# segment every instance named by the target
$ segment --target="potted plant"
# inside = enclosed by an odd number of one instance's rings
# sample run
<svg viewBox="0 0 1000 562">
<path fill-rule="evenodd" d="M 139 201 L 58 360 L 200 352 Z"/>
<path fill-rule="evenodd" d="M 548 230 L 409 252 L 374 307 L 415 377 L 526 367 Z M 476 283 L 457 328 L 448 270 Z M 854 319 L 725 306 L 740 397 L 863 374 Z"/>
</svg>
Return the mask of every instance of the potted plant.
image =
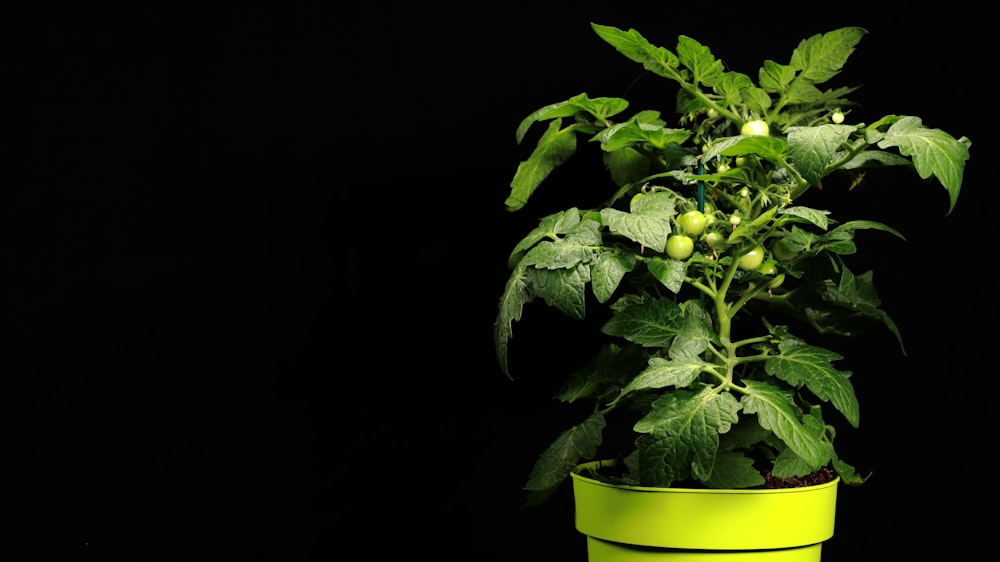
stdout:
<svg viewBox="0 0 1000 562">
<path fill-rule="evenodd" d="M 546 215 L 514 246 L 507 262 L 512 271 L 500 298 L 494 336 L 499 365 L 509 377 L 508 354 L 514 322 L 520 320 L 527 304 L 538 299 L 573 319 L 598 318 L 600 344 L 578 359 L 555 399 L 569 403 L 589 403 L 584 414 L 542 451 L 525 485 L 529 504 L 537 504 L 570 479 L 576 495 L 577 528 L 587 535 L 591 560 L 647 560 L 741 550 L 751 560 L 767 551 L 768 560 L 819 560 L 820 544 L 832 535 L 837 485 L 860 485 L 866 479 L 833 448 L 837 428 L 859 425 L 859 404 L 849 372 L 837 366 L 843 355 L 824 346 L 834 337 L 856 335 L 871 327 L 889 330 L 905 354 L 900 333 L 878 298 L 871 271 L 857 274 L 850 268 L 858 231 L 871 230 L 903 238 L 895 228 L 863 216 L 840 221 L 823 205 L 826 194 L 852 189 L 871 168 L 896 169 L 946 189 L 949 214 L 957 202 L 971 141 L 925 125 L 918 116 L 889 114 L 871 123 L 852 122 L 851 87 L 821 88 L 838 74 L 867 31 L 856 26 L 837 29 L 801 40 L 786 64 L 766 59 L 756 78 L 724 67 L 708 47 L 682 34 L 674 51 L 652 44 L 636 30 L 591 24 L 598 37 L 669 85 L 661 99 L 676 100 L 676 120 L 655 109 L 631 111 L 628 99 L 581 95 L 534 110 L 515 130 L 518 145 L 542 124 L 531 154 L 517 166 L 505 204 L 510 212 L 522 210 L 541 183 L 578 151 L 578 143 L 593 143 L 608 173 L 565 191 L 563 209 Z M 819 513 L 808 518 L 801 503 L 807 491 L 818 497 Z M 787 532 L 775 542 L 759 537 L 777 520 Z M 638 523 L 636 518 L 678 513 L 684 521 Z M 686 499 L 661 501 L 653 491 L 681 491 Z M 626 493 L 637 491 L 643 506 L 626 507 Z M 582 203 L 581 198 L 600 193 L 596 207 Z M 708 508 L 685 502 L 708 499 Z M 766 514 L 747 516 L 759 504 Z"/>
</svg>

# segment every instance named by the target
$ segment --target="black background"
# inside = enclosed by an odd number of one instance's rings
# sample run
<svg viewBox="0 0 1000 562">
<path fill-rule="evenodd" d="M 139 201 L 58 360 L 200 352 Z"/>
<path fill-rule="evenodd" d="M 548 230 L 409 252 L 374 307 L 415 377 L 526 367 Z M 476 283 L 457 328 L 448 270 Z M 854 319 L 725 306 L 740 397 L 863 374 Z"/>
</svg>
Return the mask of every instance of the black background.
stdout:
<svg viewBox="0 0 1000 562">
<path fill-rule="evenodd" d="M 824 548 L 824 560 L 868 560 L 887 550 L 902 557 L 948 548 L 959 559 L 984 545 L 985 520 L 963 511 L 969 503 L 991 510 L 989 441 L 992 404 L 988 342 L 996 307 L 987 266 L 996 194 L 984 177 L 991 154 L 977 82 L 986 60 L 972 53 L 985 21 L 965 13 L 874 17 L 864 12 L 807 16 L 791 11 L 766 21 L 761 13 L 636 3 L 587 10 L 572 3 L 508 3 L 444 9 L 384 3 L 346 9 L 317 2 L 231 9 L 140 6 L 7 7 L 3 20 L 5 91 L 14 94 L 4 113 L 3 249 L 6 293 L 2 411 L 10 539 L 2 544 L 96 560 L 300 560 L 380 557 L 470 560 L 585 560 L 584 539 L 574 531 L 568 490 L 540 509 L 522 510 L 520 489 L 537 454 L 574 416 L 549 399 L 590 332 L 534 304 L 514 330 L 511 382 L 497 369 L 492 346 L 492 323 L 506 276 L 505 255 L 535 218 L 552 211 L 542 190 L 536 207 L 511 216 L 502 208 L 510 178 L 528 149 L 514 144 L 514 130 L 525 114 L 576 94 L 633 97 L 672 116 L 673 94 L 594 35 L 588 22 L 636 28 L 654 43 L 673 48 L 680 33 L 706 44 L 733 69 L 754 75 L 765 57 L 784 63 L 801 38 L 851 24 L 870 30 L 838 80 L 861 88 L 854 120 L 871 120 L 889 112 L 922 116 L 925 123 L 974 140 L 961 199 L 950 217 L 943 189 L 915 180 L 870 181 L 848 194 L 830 194 L 830 209 L 895 225 L 908 241 L 865 233 L 855 272 L 874 266 L 884 305 L 902 329 L 909 353 L 904 359 L 887 333 L 842 345 L 862 402 L 862 429 L 837 436 L 842 456 L 873 477 L 861 489 L 842 488 L 835 536 Z M 562 175 L 567 185 L 594 172 L 583 168 Z"/>
</svg>

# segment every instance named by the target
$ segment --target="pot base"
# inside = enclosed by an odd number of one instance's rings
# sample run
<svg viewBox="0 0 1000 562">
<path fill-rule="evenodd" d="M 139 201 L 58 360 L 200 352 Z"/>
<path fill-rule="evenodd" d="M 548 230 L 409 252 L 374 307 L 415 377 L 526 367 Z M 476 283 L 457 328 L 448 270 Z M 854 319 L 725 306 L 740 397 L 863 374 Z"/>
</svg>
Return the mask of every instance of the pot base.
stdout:
<svg viewBox="0 0 1000 562">
<path fill-rule="evenodd" d="M 717 551 L 670 549 L 637 546 L 607 541 L 587 536 L 588 562 L 820 562 L 822 545 L 818 544 L 794 548 L 775 550 L 745 551 Z"/>
</svg>

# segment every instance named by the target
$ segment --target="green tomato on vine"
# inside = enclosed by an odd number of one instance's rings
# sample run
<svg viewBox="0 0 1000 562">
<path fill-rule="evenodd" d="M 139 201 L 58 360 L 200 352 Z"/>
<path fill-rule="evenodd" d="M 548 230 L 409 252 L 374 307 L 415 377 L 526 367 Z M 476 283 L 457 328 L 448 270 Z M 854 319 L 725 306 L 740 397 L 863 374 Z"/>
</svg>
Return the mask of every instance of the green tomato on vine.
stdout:
<svg viewBox="0 0 1000 562">
<path fill-rule="evenodd" d="M 769 136 L 769 126 L 765 121 L 758 119 L 754 120 L 748 121 L 741 127 L 741 134 L 745 136 Z"/>
<path fill-rule="evenodd" d="M 694 246 L 693 240 L 689 236 L 682 234 L 674 234 L 667 239 L 666 246 L 666 251 L 669 256 L 676 260 L 684 260 L 692 255 Z"/>
<path fill-rule="evenodd" d="M 739 265 L 740 269 L 748 271 L 757 269 L 763 263 L 765 252 L 764 247 L 758 246 L 748 252 L 740 258 Z"/>
<path fill-rule="evenodd" d="M 704 213 L 697 210 L 690 210 L 677 217 L 676 221 L 684 233 L 690 236 L 697 236 L 703 233 L 709 223 Z"/>
<path fill-rule="evenodd" d="M 725 241 L 725 237 L 721 234 L 714 231 L 712 231 L 705 234 L 703 238 L 706 244 L 711 248 L 716 249 L 720 247 Z"/>
</svg>

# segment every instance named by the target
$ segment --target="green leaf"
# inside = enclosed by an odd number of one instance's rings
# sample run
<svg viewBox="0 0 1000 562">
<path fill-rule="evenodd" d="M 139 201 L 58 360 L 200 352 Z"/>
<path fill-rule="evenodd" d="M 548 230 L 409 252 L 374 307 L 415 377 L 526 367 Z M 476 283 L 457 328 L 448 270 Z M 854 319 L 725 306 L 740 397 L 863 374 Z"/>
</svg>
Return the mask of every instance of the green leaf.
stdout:
<svg viewBox="0 0 1000 562">
<path fill-rule="evenodd" d="M 817 185 L 828 172 L 828 168 L 832 163 L 846 155 L 845 144 L 856 128 L 846 125 L 825 124 L 811 127 L 790 127 L 787 132 L 788 152 L 797 170 L 810 185 Z"/>
<path fill-rule="evenodd" d="M 604 344 L 600 349 L 596 357 L 581 368 L 577 369 L 556 393 L 555 398 L 568 403 L 587 398 L 597 400 L 607 396 L 617 395 L 625 384 L 637 373 L 644 369 L 648 360 L 641 347 L 630 345 L 623 347 L 613 344 Z"/>
<path fill-rule="evenodd" d="M 551 270 L 530 268 L 525 271 L 525 279 L 531 293 L 541 298 L 550 306 L 554 307 L 567 316 L 576 319 L 585 319 L 585 284 L 590 281 L 589 267 L 583 263 L 572 269 L 565 269 Z"/>
<path fill-rule="evenodd" d="M 582 263 L 589 263 L 594 257 L 596 248 L 601 245 L 602 239 L 599 230 L 601 225 L 596 221 L 588 219 L 575 224 L 564 237 L 554 241 L 546 240 L 541 241 L 525 254 L 521 261 L 523 265 L 546 269 L 563 269 L 572 268 Z"/>
<path fill-rule="evenodd" d="M 606 208 L 601 210 L 601 219 L 611 232 L 618 234 L 660 253 L 664 251 L 667 238 L 671 232 L 670 220 L 675 214 L 673 198 L 663 193 L 652 193 L 639 199 L 631 212 L 620 211 L 616 209 Z"/>
<path fill-rule="evenodd" d="M 724 72 L 724 67 L 722 61 L 718 60 L 712 55 L 711 50 L 691 37 L 679 35 L 677 46 L 677 55 L 681 63 L 691 71 L 691 82 L 711 87 L 719 83 L 722 79 Z"/>
<path fill-rule="evenodd" d="M 724 98 L 718 102 L 721 106 L 726 106 L 739 103 L 743 100 L 743 91 L 753 86 L 753 83 L 749 76 L 738 72 L 729 71 L 723 74 L 714 86 L 716 92 Z"/>
<path fill-rule="evenodd" d="M 649 361 L 649 366 L 622 389 L 619 399 L 631 392 L 649 389 L 657 389 L 672 386 L 680 388 L 688 386 L 695 381 L 703 370 L 712 365 L 694 356 L 679 360 L 669 360 L 653 356 Z"/>
<path fill-rule="evenodd" d="M 648 434 L 637 439 L 640 480 L 644 486 L 666 486 L 690 476 L 703 481 L 711 478 L 719 445 L 719 434 L 727 432 L 738 419 L 739 404 L 730 393 L 716 393 L 710 385 L 696 384 L 692 390 L 677 390 L 659 397 L 653 404 L 649 413 L 637 422 L 633 428 L 636 432 Z"/>
<path fill-rule="evenodd" d="M 576 152 L 576 143 L 575 124 L 560 130 L 561 120 L 557 119 L 551 123 L 528 159 L 519 164 L 511 183 L 511 194 L 504 203 L 509 211 L 515 211 L 522 208 L 539 185 L 551 172 L 571 157 Z"/>
<path fill-rule="evenodd" d="M 736 156 L 754 154 L 772 162 L 782 162 L 788 147 L 787 143 L 784 139 L 773 137 L 749 136 L 736 136 L 717 139 L 703 157 L 707 160 L 713 159 L 719 155 L 730 156 Z"/>
<path fill-rule="evenodd" d="M 785 390 L 761 381 L 745 380 L 746 394 L 741 401 L 745 414 L 756 414 L 761 426 L 772 431 L 796 454 L 810 464 L 818 468 L 828 463 L 833 453 L 832 446 L 815 435 L 799 419 L 797 410 L 793 403 L 793 394 L 791 390 Z"/>
<path fill-rule="evenodd" d="M 774 461 L 771 474 L 780 478 L 803 477 L 815 471 L 821 467 L 811 464 L 797 455 L 790 447 L 780 447 L 780 451 Z M 825 441 L 827 427 L 824 423 L 820 407 L 814 406 L 802 418 L 803 426 L 818 440 Z"/>
<path fill-rule="evenodd" d="M 580 212 L 576 207 L 567 210 L 554 213 L 545 217 L 540 221 L 539 226 L 535 228 L 518 243 L 512 251 L 508 259 L 508 267 L 513 269 L 523 257 L 524 253 L 540 241 L 547 238 L 556 238 L 571 231 L 580 221 Z"/>
<path fill-rule="evenodd" d="M 605 123 L 607 119 L 624 111 L 630 103 L 625 99 L 604 97 L 590 99 L 586 93 L 581 93 L 565 101 L 547 105 L 543 107 L 524 118 L 517 128 L 515 135 L 516 143 L 520 144 L 533 124 L 540 121 L 566 117 L 580 117 L 584 114 L 601 123 Z"/>
<path fill-rule="evenodd" d="M 796 69 L 791 66 L 783 65 L 773 61 L 767 60 L 764 63 L 759 73 L 759 82 L 760 88 L 769 93 L 781 93 L 791 84 L 796 75 Z"/>
<path fill-rule="evenodd" d="M 805 344 L 794 338 L 786 338 L 779 343 L 780 354 L 769 358 L 765 364 L 765 371 L 797 388 L 804 385 L 821 400 L 832 403 L 845 417 L 853 427 L 857 427 L 859 420 L 859 407 L 853 386 L 849 379 L 851 372 L 841 371 L 832 366 L 832 362 L 842 359 L 841 355 L 825 349 Z"/>
<path fill-rule="evenodd" d="M 590 460 L 596 455 L 598 447 L 602 442 L 602 433 L 606 425 L 606 420 L 602 414 L 594 413 L 582 423 L 574 426 L 560 434 L 541 455 L 533 467 L 527 483 L 524 488 L 527 491 L 544 491 L 559 486 L 569 475 L 575 466 L 586 460 Z"/>
<path fill-rule="evenodd" d="M 650 43 L 635 29 L 630 29 L 626 31 L 610 26 L 605 26 L 593 23 L 592 28 L 600 37 L 629 59 L 642 64 L 644 68 L 658 75 L 676 80 L 682 80 L 682 75 L 678 72 L 679 60 L 675 54 L 664 48 L 655 46 Z"/>
<path fill-rule="evenodd" d="M 603 150 L 611 152 L 636 145 L 649 144 L 656 148 L 663 148 L 670 144 L 681 144 L 693 135 L 691 131 L 684 129 L 674 129 L 666 128 L 659 124 L 652 124 L 640 122 L 633 119 L 604 129 L 594 136 L 594 140 L 599 141 Z"/>
<path fill-rule="evenodd" d="M 611 298 L 626 273 L 630 272 L 635 268 L 637 260 L 634 254 L 628 251 L 600 251 L 592 262 L 591 269 L 591 282 L 593 291 L 598 302 L 605 303 Z"/>
<path fill-rule="evenodd" d="M 740 452 L 730 451 L 716 454 L 714 467 L 710 477 L 703 482 L 707 487 L 718 489 L 742 489 L 762 485 L 766 481 L 754 465 L 754 460 Z"/>
<path fill-rule="evenodd" d="M 534 299 L 527 287 L 526 267 L 518 266 L 512 273 L 508 279 L 500 299 L 498 315 L 494 323 L 494 341 L 498 362 L 504 374 L 510 378 L 509 366 L 507 361 L 509 341 L 512 337 L 512 323 L 521 319 L 524 305 Z"/>
<path fill-rule="evenodd" d="M 615 311 L 609 320 L 602 326 L 601 331 L 606 335 L 622 337 L 629 341 L 647 347 L 667 346 L 670 342 L 685 326 L 688 320 L 678 305 L 668 298 L 660 298 L 632 302 Z"/>
<path fill-rule="evenodd" d="M 687 266 L 686 262 L 653 256 L 645 260 L 646 268 L 655 279 L 675 294 L 679 292 L 683 285 Z"/>
<path fill-rule="evenodd" d="M 781 209 L 778 212 L 779 215 L 783 215 L 783 222 L 788 217 L 795 217 L 806 221 L 824 230 L 828 229 L 828 217 L 830 211 L 818 210 L 802 206 L 794 206 Z M 796 252 L 802 248 L 793 248 Z"/>
<path fill-rule="evenodd" d="M 824 83 L 839 73 L 856 46 L 868 31 L 859 27 L 845 27 L 822 34 L 815 35 L 801 41 L 791 54 L 790 65 L 799 71 L 799 78 L 813 84 Z"/>
<path fill-rule="evenodd" d="M 898 147 L 900 153 L 911 158 L 919 177 L 926 179 L 934 175 L 950 195 L 948 213 L 952 211 L 959 195 L 966 161 L 970 158 L 969 149 L 972 143 L 966 139 L 957 140 L 945 131 L 923 127 L 920 117 L 905 116 L 890 126 L 882 140 L 878 142 L 879 148 Z"/>
</svg>

